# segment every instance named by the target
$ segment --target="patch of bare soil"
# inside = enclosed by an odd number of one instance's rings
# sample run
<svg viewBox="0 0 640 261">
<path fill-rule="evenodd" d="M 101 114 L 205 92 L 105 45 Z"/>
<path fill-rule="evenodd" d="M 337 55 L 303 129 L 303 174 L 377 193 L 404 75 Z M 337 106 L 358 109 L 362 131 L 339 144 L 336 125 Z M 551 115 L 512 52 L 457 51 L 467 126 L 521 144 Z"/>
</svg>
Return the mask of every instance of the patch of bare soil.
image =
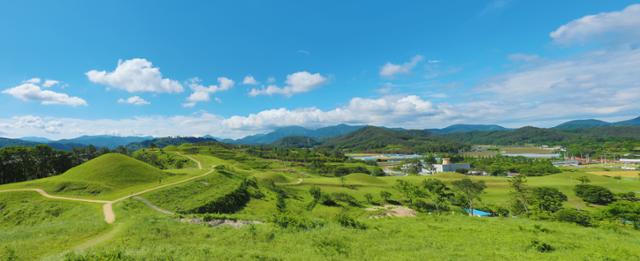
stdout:
<svg viewBox="0 0 640 261">
<path fill-rule="evenodd" d="M 379 212 L 371 216 L 370 218 L 396 217 L 416 217 L 416 211 L 407 207 L 402 206 L 390 205 L 383 205 L 385 206 L 371 207 L 364 210 Z"/>
</svg>

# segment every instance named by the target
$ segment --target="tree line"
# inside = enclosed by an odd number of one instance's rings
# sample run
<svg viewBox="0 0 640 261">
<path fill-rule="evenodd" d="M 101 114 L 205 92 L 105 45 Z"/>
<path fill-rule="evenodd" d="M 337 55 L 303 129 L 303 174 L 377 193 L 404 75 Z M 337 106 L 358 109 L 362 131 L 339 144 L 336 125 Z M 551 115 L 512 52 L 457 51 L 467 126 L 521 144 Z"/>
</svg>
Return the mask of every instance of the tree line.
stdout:
<svg viewBox="0 0 640 261">
<path fill-rule="evenodd" d="M 111 151 L 106 148 L 97 148 L 93 146 L 79 147 L 74 148 L 70 151 L 63 151 L 54 149 L 47 145 L 38 145 L 34 147 L 24 147 L 20 146 L 0 148 L 0 184 L 10 183 L 30 180 L 54 176 L 63 173 L 69 169 L 101 155 Z"/>
</svg>

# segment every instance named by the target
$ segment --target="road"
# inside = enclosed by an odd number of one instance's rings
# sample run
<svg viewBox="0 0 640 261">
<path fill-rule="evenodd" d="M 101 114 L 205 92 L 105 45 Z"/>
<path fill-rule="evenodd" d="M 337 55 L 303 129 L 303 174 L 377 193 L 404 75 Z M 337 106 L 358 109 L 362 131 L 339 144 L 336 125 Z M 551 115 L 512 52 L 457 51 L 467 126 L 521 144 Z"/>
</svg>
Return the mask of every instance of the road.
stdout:
<svg viewBox="0 0 640 261">
<path fill-rule="evenodd" d="M 103 204 L 103 213 L 105 222 L 112 225 L 116 220 L 116 216 L 113 210 L 113 204 L 134 197 L 153 191 L 183 183 L 206 176 L 214 172 L 214 165 L 212 169 L 203 174 L 178 181 L 157 186 L 140 191 L 111 201 L 103 200 L 97 200 L 78 198 L 66 197 L 51 195 L 42 189 L 36 188 L 13 189 L 5 190 L 0 190 L 0 193 L 7 192 L 17 192 L 32 191 L 38 193 L 44 197 L 52 199 L 93 203 Z M 188 158 L 196 163 L 199 170 L 203 169 L 200 161 L 191 156 L 178 153 L 178 154 Z M 164 213 L 160 208 L 141 198 L 143 203 L 154 209 Z"/>
</svg>

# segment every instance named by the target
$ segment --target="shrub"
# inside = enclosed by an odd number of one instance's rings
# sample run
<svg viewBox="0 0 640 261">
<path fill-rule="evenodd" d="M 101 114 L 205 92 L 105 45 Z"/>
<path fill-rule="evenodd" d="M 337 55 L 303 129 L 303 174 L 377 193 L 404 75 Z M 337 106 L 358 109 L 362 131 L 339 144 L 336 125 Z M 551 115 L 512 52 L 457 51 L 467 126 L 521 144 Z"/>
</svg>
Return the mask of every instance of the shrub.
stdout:
<svg viewBox="0 0 640 261">
<path fill-rule="evenodd" d="M 536 240 L 532 240 L 534 241 L 531 241 L 531 247 L 532 247 L 539 252 L 544 253 L 546 253 L 554 251 L 555 249 L 553 246 L 547 243 L 540 241 Z"/>
<path fill-rule="evenodd" d="M 299 216 L 295 216 L 283 213 L 281 213 L 273 216 L 272 222 L 278 226 L 282 228 L 296 229 L 301 230 L 307 230 L 317 228 L 324 226 L 324 223 L 318 220 L 313 220 L 309 219 Z"/>
<path fill-rule="evenodd" d="M 602 213 L 605 218 L 611 219 L 618 220 L 623 223 L 628 224 L 632 224 L 636 229 L 640 229 L 640 202 L 623 201 L 619 201 L 612 204 L 607 207 Z"/>
<path fill-rule="evenodd" d="M 344 213 L 340 213 L 336 218 L 337 222 L 343 227 L 349 228 L 362 229 L 362 230 L 367 229 L 367 225 L 351 217 Z"/>
<path fill-rule="evenodd" d="M 532 190 L 534 204 L 537 209 L 544 212 L 555 212 L 561 209 L 564 201 L 567 201 L 567 196 L 555 188 L 549 187 L 537 187 Z"/>
<path fill-rule="evenodd" d="M 336 199 L 335 200 L 343 202 L 348 204 L 351 206 L 361 206 L 357 199 L 351 195 L 343 192 L 335 192 L 337 193 L 332 193 L 332 198 Z"/>
<path fill-rule="evenodd" d="M 573 223 L 578 224 L 584 226 L 590 226 L 592 225 L 591 220 L 591 216 L 586 211 L 575 209 L 561 209 L 555 213 L 555 216 L 558 221 Z"/>
<path fill-rule="evenodd" d="M 594 204 L 606 205 L 614 201 L 615 199 L 614 195 L 611 191 L 606 188 L 600 186 L 585 184 L 580 184 L 575 186 L 575 191 L 577 196 L 581 198 L 586 202 Z"/>
</svg>

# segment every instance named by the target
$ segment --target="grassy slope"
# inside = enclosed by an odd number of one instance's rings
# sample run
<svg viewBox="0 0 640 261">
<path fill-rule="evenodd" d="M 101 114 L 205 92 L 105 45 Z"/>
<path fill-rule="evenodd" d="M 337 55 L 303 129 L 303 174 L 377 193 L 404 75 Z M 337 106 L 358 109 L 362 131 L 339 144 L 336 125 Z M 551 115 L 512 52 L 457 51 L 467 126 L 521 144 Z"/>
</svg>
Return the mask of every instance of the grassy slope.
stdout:
<svg viewBox="0 0 640 261">
<path fill-rule="evenodd" d="M 54 195 L 66 195 L 83 198 L 112 200 L 139 191 L 162 184 L 179 180 L 203 173 L 207 171 L 190 168 L 163 171 L 145 163 L 121 154 L 112 153 L 106 154 L 71 169 L 60 175 L 37 180 L 1 185 L 0 190 L 20 188 L 41 188 Z"/>
<path fill-rule="evenodd" d="M 13 252 L 19 260 L 32 260 L 37 257 L 44 257 L 58 254 L 77 245 L 90 238 L 108 229 L 108 225 L 104 223 L 100 204 L 78 203 L 46 199 L 33 192 L 14 192 L 12 193 L 0 193 L 0 247 L 0 260 L 8 260 L 9 252 Z"/>
<path fill-rule="evenodd" d="M 345 209 L 319 205 L 310 212 L 305 208 L 310 199 L 308 190 L 312 185 L 321 187 L 323 193 L 346 192 L 364 202 L 364 193 L 372 193 L 377 199 L 380 191 L 385 190 L 400 196 L 392 187 L 399 178 L 421 183 L 427 177 L 392 177 L 376 178 L 356 174 L 345 177 L 346 186 L 342 186 L 339 178 L 326 178 L 312 175 L 297 167 L 275 162 L 266 163 L 257 159 L 250 165 L 203 155 L 192 155 L 202 162 L 205 169 L 223 164 L 245 175 L 255 176 L 261 181 L 280 176 L 291 182 L 282 188 L 288 191 L 287 209 L 295 215 L 323 219 L 328 224 L 324 228 L 307 231 L 282 230 L 268 223 L 238 230 L 229 228 L 210 228 L 199 225 L 180 223 L 173 218 L 156 212 L 137 201 L 130 199 L 115 205 L 120 231 L 111 239 L 88 250 L 87 256 L 103 261 L 106 256 L 91 256 L 115 253 L 141 259 L 162 259 L 170 256 L 180 260 L 207 260 L 214 256 L 220 259 L 303 259 L 307 260 L 336 259 L 368 259 L 377 260 L 400 259 L 408 260 L 423 259 L 456 259 L 473 260 L 502 259 L 602 259 L 606 256 L 612 259 L 627 260 L 640 258 L 640 232 L 627 229 L 585 228 L 563 223 L 533 221 L 528 219 L 508 218 L 479 219 L 462 216 L 437 216 L 421 215 L 417 218 L 371 220 L 366 218 L 370 213 L 361 208 L 349 207 Z M 275 211 L 275 194 L 267 190 L 263 184 L 262 189 L 266 196 L 262 199 L 252 199 L 244 209 L 230 216 L 267 221 Z M 586 173 L 570 172 L 551 176 L 528 178 L 531 186 L 557 186 L 571 198 L 568 205 L 577 206 L 583 203 L 573 195 L 572 188 L 578 182 L 574 179 Z M 217 194 L 217 189 L 208 190 L 201 179 L 181 185 L 177 195 L 173 198 L 169 188 L 155 193 L 164 193 L 159 199 L 178 207 L 183 200 L 186 204 L 192 203 L 191 190 L 199 190 L 195 197 Z M 485 202 L 503 202 L 509 192 L 507 177 L 472 177 L 486 181 L 489 187 L 484 197 Z M 592 183 L 606 186 L 617 192 L 640 190 L 640 180 L 624 178 L 620 180 L 591 175 Z M 371 228 L 365 231 L 341 228 L 335 224 L 334 217 L 343 210 L 368 224 Z M 550 244 L 557 249 L 551 253 L 539 253 L 531 247 L 531 240 L 539 240 Z M 443 174 L 435 177 L 450 182 L 463 176 L 457 174 Z M 15 249 L 18 251 L 28 251 L 32 243 Z M 294 181 L 301 176 L 305 177 L 301 185 L 295 185 Z M 181 170 L 190 175 L 203 172 L 194 170 Z M 267 166 L 269 169 L 253 169 L 247 166 Z M 212 180 L 227 183 L 219 177 L 211 176 Z"/>
<path fill-rule="evenodd" d="M 461 216 L 434 216 L 422 215 L 416 218 L 365 220 L 370 227 L 367 231 L 343 228 L 331 223 L 322 228 L 306 231 L 284 230 L 268 224 L 244 227 L 239 229 L 225 228 L 209 228 L 199 225 L 181 223 L 147 210 L 140 202 L 128 201 L 117 210 L 130 212 L 130 226 L 115 239 L 92 250 L 87 257 L 118 253 L 122 256 L 143 259 L 163 259 L 171 255 L 176 260 L 210 260 L 212 256 L 220 260 L 254 259 L 265 260 L 320 260 L 335 259 L 370 260 L 587 260 L 629 260 L 640 258 L 640 232 L 629 230 L 622 231 L 597 228 L 584 228 L 573 225 L 552 222 L 532 221 L 526 219 L 500 218 L 484 219 Z M 539 253 L 531 246 L 534 239 L 554 246 L 555 251 L 548 253 Z"/>
</svg>

